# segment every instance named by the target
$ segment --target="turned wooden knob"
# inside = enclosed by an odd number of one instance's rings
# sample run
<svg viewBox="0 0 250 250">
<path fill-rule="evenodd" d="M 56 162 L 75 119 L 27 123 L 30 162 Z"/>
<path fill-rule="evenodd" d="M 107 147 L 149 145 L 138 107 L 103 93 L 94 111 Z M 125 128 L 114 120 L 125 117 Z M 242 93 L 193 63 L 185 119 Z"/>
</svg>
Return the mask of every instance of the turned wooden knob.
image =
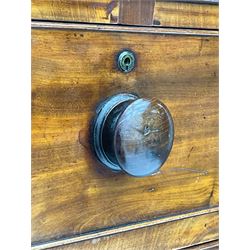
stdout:
<svg viewBox="0 0 250 250">
<path fill-rule="evenodd" d="M 147 176 L 157 172 L 166 160 L 172 148 L 174 135 L 174 127 L 172 118 L 167 108 L 163 103 L 156 99 L 145 99 L 133 94 L 122 93 L 111 97 L 100 103 L 96 110 L 96 115 L 93 121 L 91 134 L 93 150 L 97 158 L 104 166 L 109 168 L 114 171 L 123 171 L 130 175 L 139 177 L 142 176 Z"/>
</svg>

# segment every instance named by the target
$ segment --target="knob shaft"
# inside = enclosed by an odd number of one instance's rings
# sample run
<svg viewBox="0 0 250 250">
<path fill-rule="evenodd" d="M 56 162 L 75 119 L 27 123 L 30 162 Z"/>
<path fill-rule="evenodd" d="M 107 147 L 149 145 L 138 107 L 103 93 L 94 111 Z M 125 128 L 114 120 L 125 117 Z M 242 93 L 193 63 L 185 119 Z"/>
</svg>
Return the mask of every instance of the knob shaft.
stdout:
<svg viewBox="0 0 250 250">
<path fill-rule="evenodd" d="M 155 98 L 151 99 L 141 98 L 135 94 L 124 93 L 113 96 L 100 103 L 96 110 L 96 115 L 92 124 L 91 134 L 93 150 L 99 161 L 106 167 L 114 171 L 123 171 L 130 175 L 138 177 L 151 175 L 159 170 L 169 155 L 173 144 L 174 134 L 174 127 L 173 120 L 169 111 L 165 105 Z"/>
</svg>

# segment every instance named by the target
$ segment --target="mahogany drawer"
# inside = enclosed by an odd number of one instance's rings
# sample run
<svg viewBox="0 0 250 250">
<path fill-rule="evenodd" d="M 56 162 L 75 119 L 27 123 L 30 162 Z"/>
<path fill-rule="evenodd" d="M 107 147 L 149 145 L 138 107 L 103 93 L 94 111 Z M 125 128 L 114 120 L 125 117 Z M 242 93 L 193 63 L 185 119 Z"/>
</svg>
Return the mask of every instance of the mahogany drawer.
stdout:
<svg viewBox="0 0 250 250">
<path fill-rule="evenodd" d="M 144 32 L 138 27 L 125 29 L 99 28 L 82 24 L 63 24 L 56 27 L 48 24 L 34 25 L 32 32 L 32 240 L 34 244 L 55 240 L 109 227 L 183 213 L 199 209 L 207 209 L 218 206 L 218 38 L 215 32 L 203 31 L 188 32 L 181 30 L 162 29 L 159 33 L 149 28 Z M 120 92 L 133 92 L 148 98 L 156 97 L 167 105 L 173 117 L 175 128 L 174 144 L 170 156 L 158 173 L 149 177 L 135 178 L 122 174 L 113 173 L 105 169 L 97 162 L 90 148 L 89 128 L 97 103 L 107 97 Z M 137 62 L 135 70 L 127 74 L 120 72 L 116 66 L 116 54 L 125 47 L 136 52 Z"/>
<path fill-rule="evenodd" d="M 139 25 L 161 27 L 199 28 L 200 29 L 218 29 L 219 9 L 218 0 L 134 0 L 129 1 L 127 0 L 82 0 L 32 0 L 32 20 L 42 20 L 70 22 L 78 22 L 108 24 L 120 24 Z"/>
</svg>

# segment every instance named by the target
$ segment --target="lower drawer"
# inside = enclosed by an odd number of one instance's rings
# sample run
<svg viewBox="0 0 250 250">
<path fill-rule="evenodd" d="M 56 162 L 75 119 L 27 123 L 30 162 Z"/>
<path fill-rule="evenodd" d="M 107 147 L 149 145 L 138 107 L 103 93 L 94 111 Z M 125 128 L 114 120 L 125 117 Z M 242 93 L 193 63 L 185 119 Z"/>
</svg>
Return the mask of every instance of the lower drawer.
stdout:
<svg viewBox="0 0 250 250">
<path fill-rule="evenodd" d="M 61 29 L 38 28 L 32 29 L 32 241 L 35 243 L 67 237 L 94 230 L 158 217 L 218 205 L 218 37 L 203 33 L 188 34 L 180 32 L 142 33 L 136 28 L 129 32 L 86 30 L 84 25 L 78 25 L 78 29 L 71 29 L 64 25 Z M 158 173 L 150 177 L 136 178 L 121 174 L 116 174 L 106 170 L 98 163 L 91 151 L 89 141 L 89 127 L 97 102 L 118 92 L 134 92 L 144 97 L 156 97 L 168 106 L 175 124 L 175 135 L 173 149 L 167 161 Z M 117 71 L 115 60 L 117 53 L 124 48 L 128 48 L 136 52 L 137 62 L 135 70 L 127 74 Z"/>
<path fill-rule="evenodd" d="M 218 212 L 211 212 L 207 214 L 205 213 L 197 216 L 196 213 L 187 214 L 182 218 L 177 216 L 173 218 L 169 218 L 171 221 L 152 226 L 147 226 L 140 229 L 132 229 L 127 231 L 123 231 L 119 233 L 116 233 L 119 229 L 108 230 L 103 232 L 102 237 L 97 238 L 99 234 L 98 233 L 90 235 L 91 239 L 87 240 L 82 237 L 76 237 L 43 245 L 50 249 L 59 250 L 76 250 L 80 249 L 97 250 L 113 250 L 120 249 L 133 250 L 158 249 L 156 250 L 177 249 L 184 249 L 182 248 L 194 249 L 213 250 L 218 249 L 218 237 L 219 217 Z"/>
</svg>

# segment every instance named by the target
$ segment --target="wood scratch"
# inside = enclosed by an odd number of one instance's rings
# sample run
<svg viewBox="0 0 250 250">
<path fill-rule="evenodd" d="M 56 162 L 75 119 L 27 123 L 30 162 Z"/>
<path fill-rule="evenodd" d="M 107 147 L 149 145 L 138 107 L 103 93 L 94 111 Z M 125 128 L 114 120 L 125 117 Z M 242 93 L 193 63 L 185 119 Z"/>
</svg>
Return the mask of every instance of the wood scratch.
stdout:
<svg viewBox="0 0 250 250">
<path fill-rule="evenodd" d="M 208 198 L 209 204 L 213 203 L 210 201 L 212 201 L 215 187 L 215 182 L 214 180 L 211 192 L 209 196 L 209 200 Z"/>
<path fill-rule="evenodd" d="M 189 159 L 190 156 L 192 151 L 193 151 L 194 147 L 195 146 L 192 146 L 187 157 Z"/>
<path fill-rule="evenodd" d="M 203 170 L 191 168 L 170 168 L 170 170 L 175 171 L 188 171 L 196 173 L 199 173 L 204 175 L 208 175 L 208 171 L 207 170 Z"/>
<path fill-rule="evenodd" d="M 204 40 L 202 38 L 200 41 L 199 52 L 199 56 L 201 56 L 203 47 L 203 44 Z"/>
</svg>

